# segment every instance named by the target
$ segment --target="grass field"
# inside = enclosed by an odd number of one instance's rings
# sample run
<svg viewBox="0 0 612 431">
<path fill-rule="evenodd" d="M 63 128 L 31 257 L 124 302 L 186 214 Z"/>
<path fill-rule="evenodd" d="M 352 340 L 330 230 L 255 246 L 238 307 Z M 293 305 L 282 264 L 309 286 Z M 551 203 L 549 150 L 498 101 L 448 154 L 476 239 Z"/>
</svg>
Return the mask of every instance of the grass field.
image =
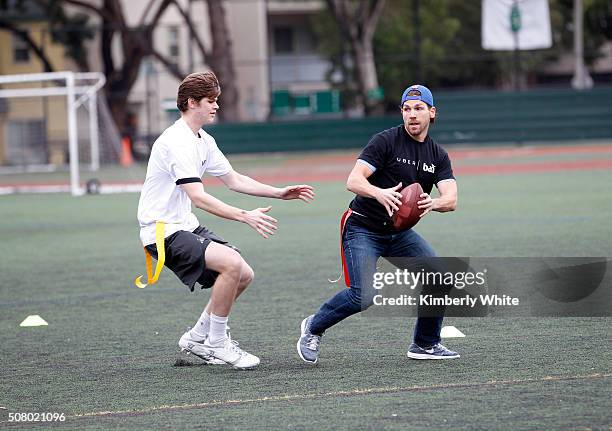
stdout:
<svg viewBox="0 0 612 431">
<path fill-rule="evenodd" d="M 612 429 L 612 363 L 610 318 L 448 318 L 445 323 L 457 326 L 467 337 L 447 340 L 445 344 L 463 354 L 460 360 L 437 362 L 409 361 L 405 356 L 413 325 L 412 319 L 352 317 L 327 333 L 318 366 L 302 364 L 295 350 L 300 321 L 342 286 L 326 281 L 339 275 L 338 219 L 351 197 L 341 181 L 316 182 L 317 198 L 312 204 L 271 201 L 236 194 L 215 186 L 210 192 L 229 203 L 246 208 L 272 204 L 281 229 L 271 240 L 263 240 L 247 227 L 198 213 L 200 221 L 240 247 L 256 273 L 256 280 L 234 308 L 230 321 L 233 337 L 263 360 L 259 368 L 244 373 L 220 366 L 207 366 L 178 353 L 177 338 L 196 320 L 208 298 L 207 290 L 190 294 L 169 270 L 164 270 L 158 284 L 140 291 L 131 282 L 145 267 L 135 216 L 138 194 L 125 194 L 72 197 L 64 194 L 0 196 L 0 342 L 3 356 L 0 376 L 0 427 L 41 428 L 42 424 L 7 423 L 8 412 L 60 412 L 66 414 L 65 429 L 403 429 Z M 589 168 L 494 174 L 471 172 L 458 176 L 460 193 L 458 212 L 430 215 L 415 228 L 444 256 L 612 256 L 612 201 L 609 197 L 612 169 Z M 612 152 L 584 153 L 515 153 L 519 164 L 611 160 Z M 462 166 L 507 164 L 484 153 L 457 163 L 458 174 Z M 39 314 L 50 323 L 48 327 L 22 328 L 18 324 L 29 314 Z M 293 174 L 300 174 L 288 156 L 277 160 Z M 265 159 L 234 164 L 271 165 Z M 353 153 L 335 158 L 350 161 Z"/>
</svg>

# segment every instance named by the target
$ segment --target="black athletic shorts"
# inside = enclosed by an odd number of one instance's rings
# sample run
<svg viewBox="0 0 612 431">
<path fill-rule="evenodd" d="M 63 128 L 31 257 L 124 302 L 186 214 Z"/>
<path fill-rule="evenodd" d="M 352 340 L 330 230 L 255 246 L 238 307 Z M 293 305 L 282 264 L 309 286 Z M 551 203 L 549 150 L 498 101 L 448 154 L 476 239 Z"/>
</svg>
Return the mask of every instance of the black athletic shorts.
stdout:
<svg viewBox="0 0 612 431">
<path fill-rule="evenodd" d="M 165 238 L 165 266 L 172 270 L 183 283 L 189 287 L 193 293 L 196 281 L 200 284 L 202 289 L 212 287 L 219 273 L 206 268 L 205 261 L 205 251 L 210 242 L 214 242 L 225 245 L 239 252 L 241 251 L 205 227 L 200 226 L 192 232 L 184 231 L 178 231 Z M 151 255 L 157 259 L 157 248 L 155 244 L 150 244 L 145 247 Z"/>
</svg>

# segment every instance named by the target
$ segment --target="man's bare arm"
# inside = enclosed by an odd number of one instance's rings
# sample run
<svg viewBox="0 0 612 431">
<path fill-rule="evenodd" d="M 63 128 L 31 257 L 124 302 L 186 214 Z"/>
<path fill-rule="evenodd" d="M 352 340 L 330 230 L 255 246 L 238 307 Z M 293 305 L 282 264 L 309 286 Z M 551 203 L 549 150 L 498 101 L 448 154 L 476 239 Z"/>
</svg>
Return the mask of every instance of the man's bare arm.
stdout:
<svg viewBox="0 0 612 431">
<path fill-rule="evenodd" d="M 361 162 L 357 162 L 349 175 L 347 182 L 347 189 L 356 194 L 362 196 L 376 199 L 379 203 L 385 207 L 390 218 L 394 212 L 398 210 L 401 203 L 401 195 L 397 190 L 402 187 L 402 183 L 387 189 L 382 189 L 371 184 L 367 179 L 373 173 L 369 166 Z"/>
<path fill-rule="evenodd" d="M 314 191 L 312 187 L 308 185 L 293 185 L 280 188 L 267 185 L 247 176 L 232 170 L 227 174 L 219 177 L 224 184 L 231 190 L 250 195 L 288 200 L 293 199 L 299 199 L 305 202 L 311 201 L 314 197 Z"/>
<path fill-rule="evenodd" d="M 199 208 L 216 216 L 245 223 L 249 225 L 265 238 L 269 235 L 273 235 L 277 227 L 277 220 L 266 214 L 272 207 L 259 208 L 249 211 L 238 208 L 227 204 L 213 196 L 205 192 L 202 182 L 197 183 L 192 183 L 182 184 L 181 186 L 185 191 L 194 205 Z"/>
</svg>

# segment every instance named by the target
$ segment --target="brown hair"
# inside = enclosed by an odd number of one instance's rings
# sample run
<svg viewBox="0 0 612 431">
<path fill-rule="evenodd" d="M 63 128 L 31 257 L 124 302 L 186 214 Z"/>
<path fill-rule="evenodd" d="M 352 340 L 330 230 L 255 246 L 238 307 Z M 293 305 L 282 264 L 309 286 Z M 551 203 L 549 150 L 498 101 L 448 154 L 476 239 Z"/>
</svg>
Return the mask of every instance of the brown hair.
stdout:
<svg viewBox="0 0 612 431">
<path fill-rule="evenodd" d="M 206 97 L 212 99 L 218 97 L 220 93 L 220 88 L 218 80 L 215 74 L 212 71 L 193 73 L 184 78 L 179 87 L 177 97 L 177 107 L 182 113 L 188 110 L 188 100 L 192 99 L 198 102 Z"/>
</svg>

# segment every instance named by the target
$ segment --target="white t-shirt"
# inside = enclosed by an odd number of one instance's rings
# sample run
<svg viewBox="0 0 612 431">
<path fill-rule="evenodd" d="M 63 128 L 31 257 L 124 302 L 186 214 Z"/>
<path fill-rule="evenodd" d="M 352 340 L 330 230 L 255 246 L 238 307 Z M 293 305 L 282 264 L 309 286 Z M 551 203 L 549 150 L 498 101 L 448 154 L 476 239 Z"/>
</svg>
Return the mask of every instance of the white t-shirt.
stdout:
<svg viewBox="0 0 612 431">
<path fill-rule="evenodd" d="M 201 129 L 198 132 L 199 137 L 194 134 L 185 121 L 181 118 L 163 132 L 153 145 L 147 169 L 146 178 L 141 193 L 138 209 L 138 219 L 141 227 L 140 238 L 144 246 L 155 243 L 156 221 L 166 222 L 165 233 L 166 237 L 180 230 L 192 231 L 199 226 L 199 221 L 192 212 L 191 200 L 179 184 L 194 182 L 200 182 L 205 172 L 213 176 L 221 176 L 230 172 L 232 168 L 228 160 L 218 148 L 214 138 Z"/>
</svg>

